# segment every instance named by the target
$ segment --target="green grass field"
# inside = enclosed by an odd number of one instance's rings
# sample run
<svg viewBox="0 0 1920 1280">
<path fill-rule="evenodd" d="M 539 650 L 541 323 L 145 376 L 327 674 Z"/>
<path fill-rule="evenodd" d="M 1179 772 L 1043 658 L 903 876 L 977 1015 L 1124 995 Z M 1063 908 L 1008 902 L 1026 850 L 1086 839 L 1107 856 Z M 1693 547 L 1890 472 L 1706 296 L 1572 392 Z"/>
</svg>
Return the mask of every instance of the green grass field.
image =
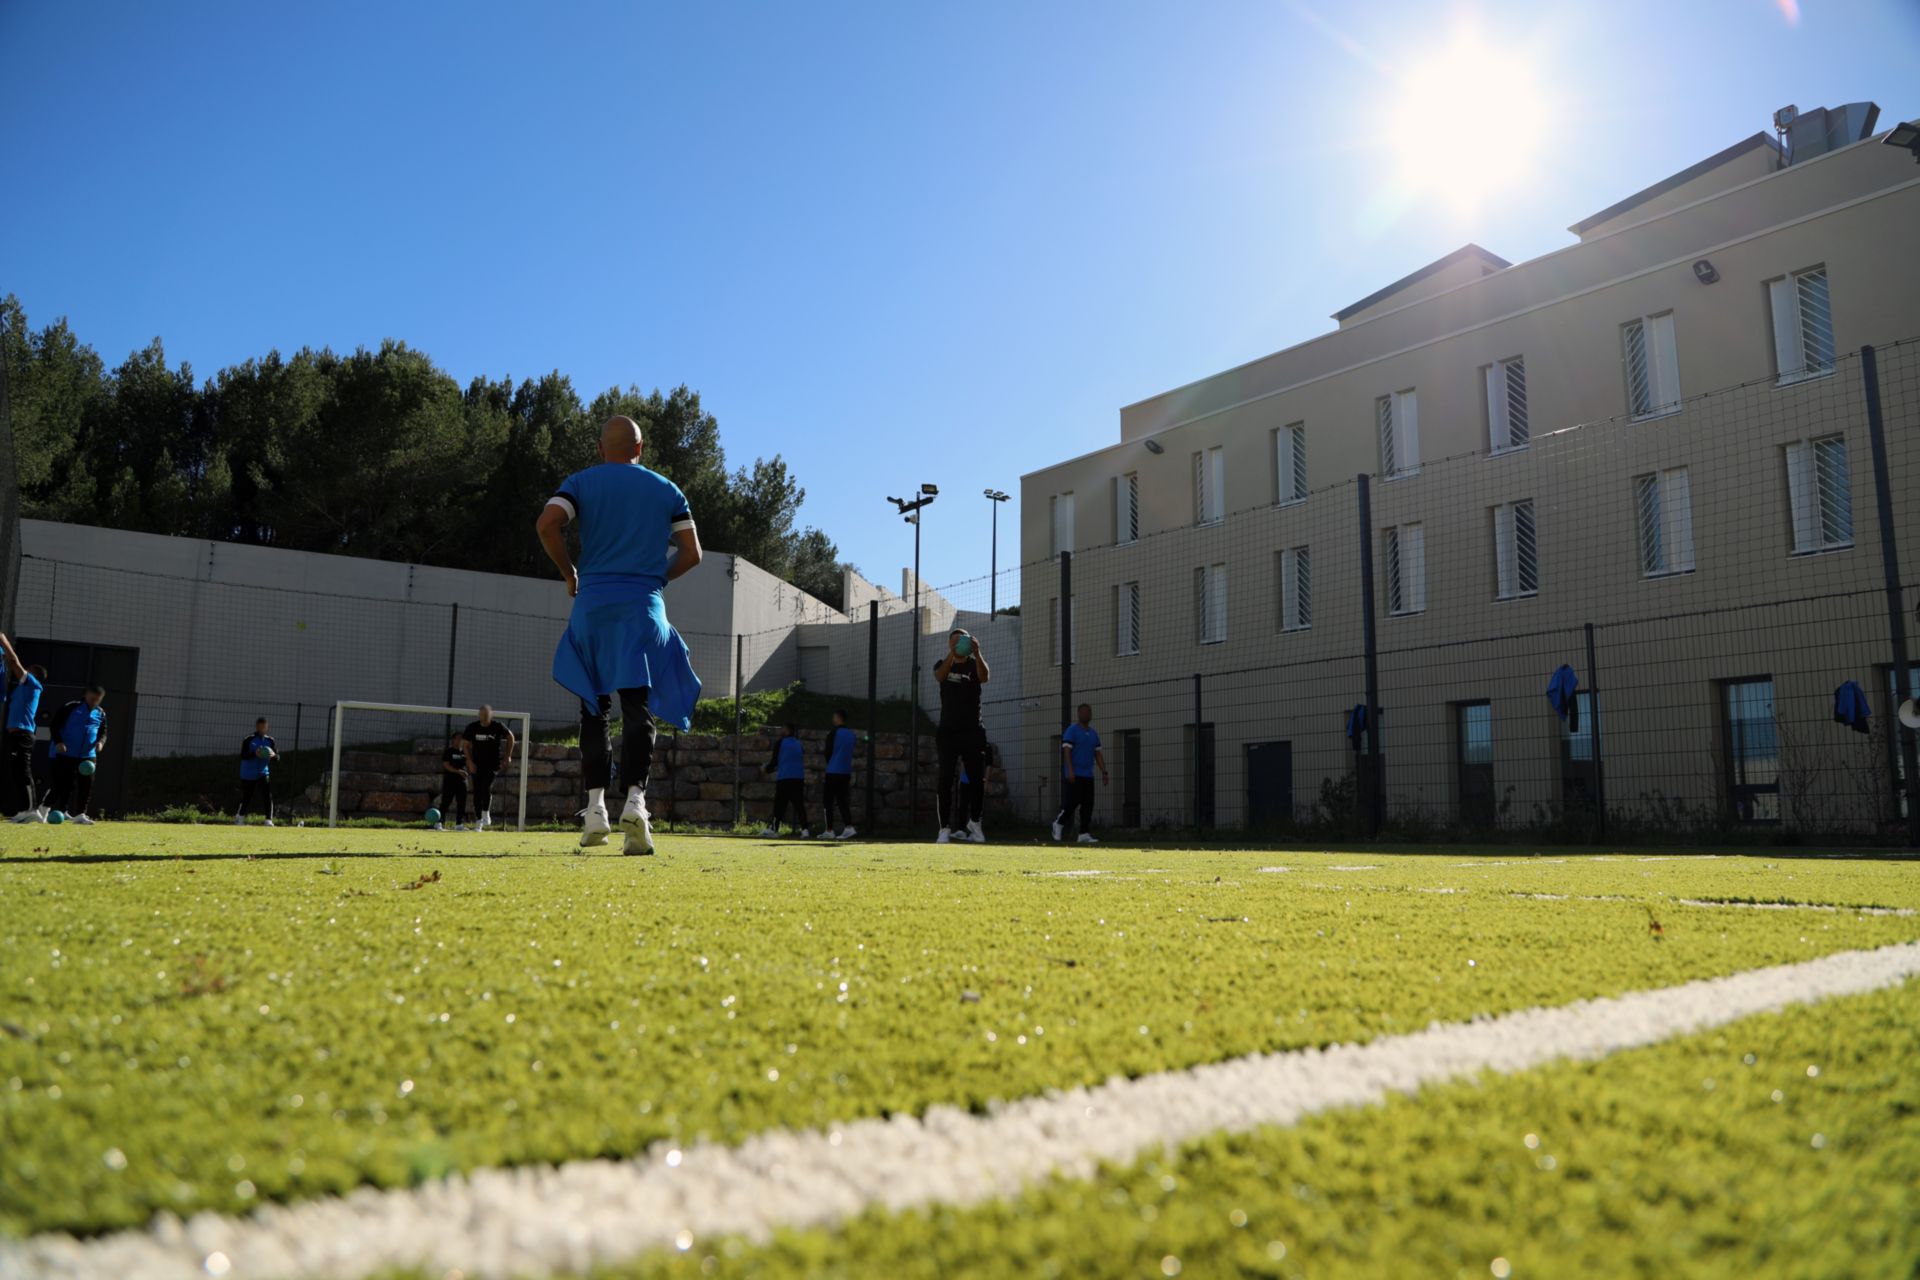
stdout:
<svg viewBox="0 0 1920 1280">
<path fill-rule="evenodd" d="M 755 1133 L 1008 1099 L 1269 1051 L 1369 1040 L 1427 1026 L 1920 939 L 1920 886 L 1910 862 L 1833 858 L 1526 855 L 1454 849 L 1439 854 L 783 843 L 668 836 L 658 858 L 573 853 L 568 836 L 111 825 L 0 831 L 0 1234 L 98 1233 L 153 1218 L 417 1184 L 455 1170 L 633 1155 L 657 1140 L 736 1142 Z M 1424 1274 L 1487 1274 L 1493 1256 L 1560 1273 L 1710 1269 L 1749 1275 L 1826 1231 L 1864 1261 L 1846 1274 L 1906 1274 L 1917 1260 L 1915 1229 L 1885 1192 L 1920 1175 L 1920 1097 L 1913 1086 L 1920 1008 L 1911 988 L 1814 1007 L 1666 1044 L 1210 1142 L 985 1208 L 865 1215 L 844 1228 L 633 1262 L 636 1275 L 712 1263 L 745 1274 L 1160 1274 L 1164 1258 L 1198 1274 Z M 1800 1059 L 1854 1063 L 1853 1072 L 1791 1081 L 1791 1106 L 1765 1101 Z M 1519 1140 L 1530 1130 L 1548 1135 L 1549 1172 Z"/>
</svg>

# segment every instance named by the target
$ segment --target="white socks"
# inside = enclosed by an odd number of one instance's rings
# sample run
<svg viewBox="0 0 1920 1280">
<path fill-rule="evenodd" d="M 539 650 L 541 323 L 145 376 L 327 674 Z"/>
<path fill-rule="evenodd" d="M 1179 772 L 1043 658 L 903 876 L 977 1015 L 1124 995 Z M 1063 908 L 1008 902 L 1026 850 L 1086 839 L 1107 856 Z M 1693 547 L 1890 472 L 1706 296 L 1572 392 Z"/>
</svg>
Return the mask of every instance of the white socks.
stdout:
<svg viewBox="0 0 1920 1280">
<path fill-rule="evenodd" d="M 605 788 L 588 788 L 587 793 L 587 803 L 589 808 L 595 808 L 604 807 L 604 794 Z"/>
</svg>

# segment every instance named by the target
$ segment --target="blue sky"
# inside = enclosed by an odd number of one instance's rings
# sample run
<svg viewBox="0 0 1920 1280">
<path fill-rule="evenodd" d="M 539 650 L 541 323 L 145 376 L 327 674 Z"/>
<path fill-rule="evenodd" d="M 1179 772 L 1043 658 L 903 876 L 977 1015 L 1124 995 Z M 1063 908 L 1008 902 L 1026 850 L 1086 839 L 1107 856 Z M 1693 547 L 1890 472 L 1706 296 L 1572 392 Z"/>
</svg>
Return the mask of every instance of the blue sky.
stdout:
<svg viewBox="0 0 1920 1280">
<path fill-rule="evenodd" d="M 986 573 L 989 485 L 1016 492 L 1019 474 L 1112 441 L 1120 405 L 1326 331 L 1329 313 L 1470 239 L 1516 261 L 1569 243 L 1566 225 L 1767 125 L 1774 107 L 1875 99 L 1892 118 L 1920 115 L 1920 0 L 1695 0 L 1659 3 L 856 4 L 0 4 L 0 117 L 9 121 L 8 195 L 0 202 L 0 292 L 17 292 L 36 324 L 66 315 L 112 364 L 156 334 L 202 375 L 266 349 L 408 340 L 459 378 L 568 371 L 584 398 L 611 383 L 696 387 L 717 416 L 732 460 L 782 452 L 809 492 L 805 513 L 873 578 L 895 584 L 912 544 L 882 498 L 929 480 L 943 489 L 925 524 L 927 578 L 946 583 Z M 1497 185 L 1460 181 L 1448 157 L 1512 127 L 1533 140 Z"/>
</svg>

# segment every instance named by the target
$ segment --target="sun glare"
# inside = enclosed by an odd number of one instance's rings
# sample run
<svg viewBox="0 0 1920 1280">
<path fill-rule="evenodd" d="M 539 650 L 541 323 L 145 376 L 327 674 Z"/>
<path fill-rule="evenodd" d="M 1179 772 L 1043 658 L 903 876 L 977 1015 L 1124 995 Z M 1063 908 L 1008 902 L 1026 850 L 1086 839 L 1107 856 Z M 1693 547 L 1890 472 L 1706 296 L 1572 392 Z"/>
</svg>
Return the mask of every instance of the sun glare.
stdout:
<svg viewBox="0 0 1920 1280">
<path fill-rule="evenodd" d="M 1402 73 L 1385 122 L 1385 141 L 1394 153 L 1403 196 L 1416 203 L 1436 200 L 1460 215 L 1476 212 L 1493 200 L 1511 194 L 1531 181 L 1547 127 L 1548 102 L 1530 58 L 1522 50 L 1494 48 L 1476 36 L 1464 35 L 1433 53 L 1417 58 Z"/>
</svg>

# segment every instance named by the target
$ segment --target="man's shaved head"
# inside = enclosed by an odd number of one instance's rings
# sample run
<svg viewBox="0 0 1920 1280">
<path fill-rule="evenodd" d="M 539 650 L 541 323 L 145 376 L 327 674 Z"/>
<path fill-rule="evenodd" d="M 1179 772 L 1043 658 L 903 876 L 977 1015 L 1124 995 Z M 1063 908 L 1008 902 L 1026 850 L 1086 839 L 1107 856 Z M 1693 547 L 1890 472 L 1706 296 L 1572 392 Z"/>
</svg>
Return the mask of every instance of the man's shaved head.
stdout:
<svg viewBox="0 0 1920 1280">
<path fill-rule="evenodd" d="M 617 415 L 608 419 L 603 427 L 600 443 L 600 454 L 605 461 L 620 463 L 631 462 L 639 456 L 643 447 L 643 435 L 639 424 L 629 417 L 622 415 Z"/>
</svg>

